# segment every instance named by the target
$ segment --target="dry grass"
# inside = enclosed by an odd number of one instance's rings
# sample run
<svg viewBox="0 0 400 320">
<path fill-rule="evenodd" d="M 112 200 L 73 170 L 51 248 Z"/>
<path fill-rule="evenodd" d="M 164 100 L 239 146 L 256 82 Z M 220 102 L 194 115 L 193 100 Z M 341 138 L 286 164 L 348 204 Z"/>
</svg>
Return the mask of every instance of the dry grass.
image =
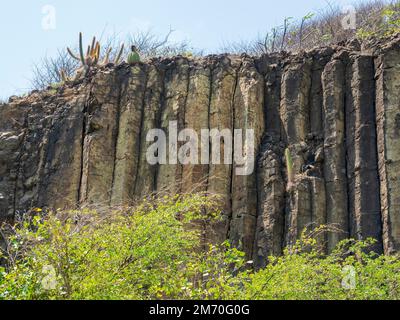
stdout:
<svg viewBox="0 0 400 320">
<path fill-rule="evenodd" d="M 246 53 L 252 55 L 258 55 L 275 52 L 284 51 L 296 52 L 300 51 L 342 42 L 356 38 L 362 39 L 369 36 L 373 36 L 378 37 L 386 35 L 388 31 L 397 31 L 398 27 L 394 22 L 397 22 L 400 15 L 400 1 L 375 0 L 358 2 L 353 6 L 356 13 L 356 29 L 345 29 L 343 26 L 343 21 L 348 14 L 343 8 L 326 0 L 327 6 L 323 11 L 309 14 L 302 18 L 295 20 L 288 18 L 283 21 L 282 25 L 272 29 L 269 33 L 252 41 L 242 41 L 225 44 L 220 50 L 224 52 L 237 53 Z M 390 17 L 384 14 L 387 9 L 391 10 L 394 14 Z"/>
<path fill-rule="evenodd" d="M 127 35 L 126 40 L 118 34 L 113 34 L 107 37 L 100 35 L 100 41 L 102 45 L 102 49 L 101 56 L 103 57 L 109 48 L 113 48 L 110 55 L 112 61 L 120 47 L 121 42 L 125 42 L 125 50 L 122 57 L 127 57 L 132 45 L 137 47 L 143 60 L 159 56 L 168 57 L 187 53 L 193 50 L 187 41 L 175 42 L 169 39 L 174 32 L 171 28 L 168 33 L 161 37 L 157 35 L 150 30 L 142 31 Z M 80 64 L 68 54 L 65 48 L 59 50 L 55 56 L 51 57 L 45 57 L 33 66 L 33 75 L 31 81 L 32 89 L 41 90 L 58 83 L 62 82 L 62 78 L 60 72 L 61 69 L 65 71 L 67 77 L 73 77 Z M 75 48 L 75 46 L 70 47 Z"/>
<path fill-rule="evenodd" d="M 355 38 L 363 39 L 370 36 L 379 37 L 386 35 L 390 31 L 400 31 L 400 0 L 360 0 L 354 6 L 356 14 L 356 29 L 345 29 L 342 22 L 347 14 L 342 7 L 326 0 L 326 8 L 319 12 L 311 13 L 299 19 L 286 18 L 281 25 L 273 29 L 268 33 L 253 40 L 248 39 L 236 42 L 226 43 L 219 51 L 237 54 L 246 53 L 253 56 L 282 51 L 296 52 L 337 43 Z M 128 36 L 125 42 L 128 51 L 132 44 L 139 48 L 143 59 L 159 56 L 165 57 L 183 54 L 202 55 L 201 51 L 195 52 L 188 42 L 175 43 L 170 41 L 170 36 L 173 30 L 171 30 L 162 38 L 149 31 L 141 32 Z M 65 49 L 60 51 L 55 57 L 46 57 L 33 67 L 32 89 L 43 89 L 61 81 L 59 69 L 65 69 L 67 76 L 72 76 L 78 66 L 77 62 L 70 58 Z M 102 46 L 106 52 L 108 47 L 118 48 L 121 36 L 115 34 L 107 39 L 102 39 Z M 389 8 L 393 14 L 389 17 L 384 13 Z"/>
</svg>

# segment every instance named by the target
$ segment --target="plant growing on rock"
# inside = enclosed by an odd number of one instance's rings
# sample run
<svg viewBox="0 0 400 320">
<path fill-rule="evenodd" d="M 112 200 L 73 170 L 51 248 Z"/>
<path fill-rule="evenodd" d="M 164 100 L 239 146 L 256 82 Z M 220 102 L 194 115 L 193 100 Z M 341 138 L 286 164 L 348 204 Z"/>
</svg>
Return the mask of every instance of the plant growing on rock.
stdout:
<svg viewBox="0 0 400 320">
<path fill-rule="evenodd" d="M 303 38 L 304 28 L 307 21 L 312 19 L 315 15 L 314 13 L 308 13 L 307 15 L 302 18 L 300 26 L 299 35 L 299 48 L 302 49 L 303 47 Z"/>
<path fill-rule="evenodd" d="M 290 21 L 294 18 L 292 17 L 287 17 L 286 19 L 285 17 L 283 28 L 283 33 L 282 37 L 281 46 L 280 50 L 283 51 L 285 46 L 286 39 L 287 33 L 290 25 Z"/>
<path fill-rule="evenodd" d="M 67 83 L 71 81 L 71 80 L 70 76 L 69 78 L 65 70 L 63 69 L 61 69 L 60 72 L 60 77 L 63 83 Z"/>
<path fill-rule="evenodd" d="M 294 176 L 293 165 L 293 160 L 289 149 L 288 147 L 285 151 L 286 164 L 287 168 L 288 178 L 288 190 L 290 190 L 294 185 L 294 180 L 295 180 Z"/>
<path fill-rule="evenodd" d="M 131 48 L 131 51 L 128 56 L 127 60 L 128 64 L 132 66 L 140 62 L 140 56 L 137 47 L 133 45 Z"/>
<path fill-rule="evenodd" d="M 393 7 L 388 7 L 384 10 L 382 12 L 382 17 L 384 22 L 382 28 L 384 31 L 384 36 L 389 36 L 398 33 L 400 29 L 400 22 L 399 7 L 398 5 Z"/>
<path fill-rule="evenodd" d="M 172 57 L 192 50 L 188 42 L 184 41 L 178 42 L 171 42 L 170 35 L 175 31 L 171 29 L 164 37 L 160 37 L 150 31 L 138 31 L 127 35 L 122 38 L 118 34 L 111 35 L 101 40 L 101 59 L 98 64 L 105 65 L 115 62 L 115 58 L 119 52 L 119 44 L 122 42 L 130 44 L 127 48 L 126 44 L 123 54 L 127 56 L 130 50 L 130 46 L 133 45 L 137 47 L 142 61 L 144 58 L 163 57 Z M 64 69 L 73 82 L 76 77 L 76 72 L 82 65 L 78 49 L 69 50 L 74 53 L 74 59 L 69 52 L 63 48 L 57 52 L 56 56 L 50 56 L 42 58 L 39 62 L 34 65 L 31 83 L 32 89 L 39 90 L 44 90 L 53 83 L 57 82 L 62 82 L 61 76 L 59 70 Z M 196 55 L 201 55 L 201 52 L 196 51 Z M 80 69 L 80 74 L 84 73 Z"/>
<path fill-rule="evenodd" d="M 89 68 L 94 65 L 96 65 L 99 59 L 100 51 L 100 43 L 97 41 L 96 43 L 96 39 L 97 38 L 93 37 L 92 43 L 88 48 L 86 55 L 87 56 L 84 55 L 83 42 L 83 36 L 81 32 L 79 35 L 79 55 L 75 55 L 70 48 L 67 48 L 68 53 L 72 56 L 71 57 L 78 61 L 80 61 L 85 68 Z"/>
</svg>

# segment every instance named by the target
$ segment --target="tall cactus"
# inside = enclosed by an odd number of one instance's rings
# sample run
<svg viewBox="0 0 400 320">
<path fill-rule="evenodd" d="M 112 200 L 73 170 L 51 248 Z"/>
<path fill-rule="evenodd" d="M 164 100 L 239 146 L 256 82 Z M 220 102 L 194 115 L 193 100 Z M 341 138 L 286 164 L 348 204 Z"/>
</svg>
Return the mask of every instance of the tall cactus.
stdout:
<svg viewBox="0 0 400 320">
<path fill-rule="evenodd" d="M 101 49 L 100 42 L 96 41 L 96 37 L 93 37 L 92 41 L 92 45 L 88 46 L 87 52 L 85 57 L 83 46 L 83 36 L 81 32 L 79 35 L 79 56 L 73 53 L 71 49 L 67 48 L 68 53 L 76 60 L 81 62 L 82 66 L 84 66 L 86 70 L 87 69 L 97 64 L 98 63 Z"/>
</svg>

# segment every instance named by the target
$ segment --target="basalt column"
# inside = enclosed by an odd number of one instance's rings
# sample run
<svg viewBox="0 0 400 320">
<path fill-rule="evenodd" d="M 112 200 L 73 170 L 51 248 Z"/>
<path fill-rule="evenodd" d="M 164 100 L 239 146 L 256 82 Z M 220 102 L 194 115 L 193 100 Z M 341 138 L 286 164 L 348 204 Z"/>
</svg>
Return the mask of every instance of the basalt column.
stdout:
<svg viewBox="0 0 400 320">
<path fill-rule="evenodd" d="M 139 179 L 138 174 L 139 162 L 141 151 L 140 147 L 141 143 L 142 121 L 144 114 L 144 101 L 147 78 L 147 74 L 144 66 L 139 65 L 132 68 L 127 76 L 129 80 L 128 83 L 124 83 L 122 89 L 119 103 L 116 145 L 112 189 L 111 203 L 113 206 L 128 203 L 133 200 L 135 189 L 135 182 Z"/>
<path fill-rule="evenodd" d="M 376 118 L 378 141 L 377 139 L 379 163 L 380 189 L 381 207 L 383 223 L 383 240 L 385 253 L 391 254 L 400 250 L 400 179 L 399 175 L 400 169 L 400 101 L 399 97 L 400 87 L 400 50 L 397 43 L 386 47 L 375 62 L 376 74 Z"/>
<path fill-rule="evenodd" d="M 84 136 L 82 175 L 80 191 L 80 199 L 83 204 L 100 206 L 106 206 L 110 205 L 113 186 L 117 140 L 119 130 L 118 126 L 119 122 L 121 83 L 118 70 L 111 71 L 97 74 L 93 80 L 87 109 Z"/>
<path fill-rule="evenodd" d="M 265 90 L 264 99 L 265 103 L 264 107 L 265 119 L 265 135 L 261 146 L 257 164 L 258 215 L 254 248 L 254 260 L 256 267 L 262 267 L 267 264 L 267 260 L 270 255 L 281 255 L 284 241 L 285 205 L 285 198 L 286 184 L 283 177 L 283 165 L 282 161 L 283 153 L 283 147 L 281 141 L 281 120 L 279 112 L 280 108 L 281 88 L 282 66 L 276 63 L 272 63 L 267 65 L 265 69 Z"/>
<path fill-rule="evenodd" d="M 264 78 L 257 70 L 252 59 L 244 57 L 239 73 L 234 98 L 233 108 L 234 122 L 234 129 L 242 129 L 242 139 L 238 140 L 238 136 L 234 135 L 235 155 L 240 155 L 246 159 L 249 166 L 246 171 L 245 165 L 234 162 L 232 176 L 232 218 L 230 228 L 230 239 L 234 245 L 238 247 L 244 251 L 249 259 L 252 257 L 256 226 L 257 214 L 257 192 L 255 156 L 257 155 L 264 131 L 265 126 L 264 115 Z M 255 151 L 253 159 L 246 149 L 247 140 L 246 135 L 248 129 L 254 131 L 254 141 Z"/>
<path fill-rule="evenodd" d="M 168 63 L 165 75 L 164 84 L 165 88 L 161 113 L 160 129 L 166 134 L 167 144 L 165 150 L 159 150 L 160 154 L 167 162 L 160 165 L 157 172 L 157 181 L 156 188 L 159 192 L 180 193 L 182 190 L 182 165 L 178 160 L 178 151 L 183 142 L 178 143 L 178 133 L 185 128 L 185 109 L 187 104 L 190 74 L 190 64 L 188 60 L 184 58 L 180 58 Z"/>
<path fill-rule="evenodd" d="M 283 125 L 283 138 L 287 145 L 287 152 L 293 160 L 293 178 L 290 178 L 288 173 L 289 167 L 287 170 L 286 219 L 286 243 L 290 244 L 298 238 L 303 230 L 311 223 L 311 216 L 312 210 L 311 205 L 310 182 L 308 178 L 302 172 L 306 161 L 307 143 L 306 145 L 307 136 L 310 130 L 310 105 L 309 105 L 311 86 L 311 61 L 307 59 L 303 61 L 296 61 L 290 64 L 285 68 L 282 79 L 282 87 L 280 112 Z M 294 182 L 289 180 L 294 178 Z"/>
<path fill-rule="evenodd" d="M 148 196 L 156 191 L 156 176 L 158 165 L 156 164 L 149 163 L 147 154 L 150 146 L 155 142 L 153 141 L 147 141 L 150 130 L 159 129 L 160 127 L 162 105 L 163 101 L 164 83 L 164 66 L 159 61 L 155 61 L 153 65 L 149 65 L 147 69 L 147 84 L 144 95 L 143 110 L 139 135 L 140 139 L 139 154 L 139 160 L 136 177 L 134 196 L 140 198 Z"/>
<path fill-rule="evenodd" d="M 375 97 L 374 64 L 372 56 L 360 55 L 352 55 L 347 69 L 346 86 L 346 139 L 347 161 L 349 218 L 350 236 L 356 239 L 374 238 L 378 243 L 372 248 L 375 252 L 382 253 L 382 229 L 380 199 L 380 190 L 377 153 L 377 143 L 375 119 Z"/>
<path fill-rule="evenodd" d="M 232 214 L 232 205 L 231 190 L 232 174 L 233 152 L 228 148 L 233 146 L 233 99 L 236 86 L 238 69 L 240 65 L 240 61 L 231 59 L 225 56 L 222 56 L 213 58 L 213 68 L 211 76 L 211 92 L 209 108 L 209 128 L 213 130 L 210 134 L 210 143 L 209 148 L 210 152 L 207 191 L 208 193 L 219 195 L 223 204 L 220 220 L 212 224 L 207 231 L 207 237 L 212 241 L 216 243 L 220 243 L 228 239 L 230 221 Z"/>
<path fill-rule="evenodd" d="M 333 58 L 326 66 L 322 76 L 323 90 L 324 133 L 324 172 L 326 196 L 327 224 L 336 230 L 327 234 L 327 247 L 328 251 L 332 251 L 339 241 L 349 236 L 349 227 L 346 166 L 345 127 L 345 117 L 346 67 L 347 55 L 345 54 Z"/>
</svg>

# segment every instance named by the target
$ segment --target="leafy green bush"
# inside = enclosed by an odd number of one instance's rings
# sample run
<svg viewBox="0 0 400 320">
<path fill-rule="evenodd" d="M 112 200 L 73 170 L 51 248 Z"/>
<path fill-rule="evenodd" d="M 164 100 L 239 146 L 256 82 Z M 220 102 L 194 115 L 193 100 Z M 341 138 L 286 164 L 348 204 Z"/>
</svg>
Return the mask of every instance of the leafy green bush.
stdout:
<svg viewBox="0 0 400 320">
<path fill-rule="evenodd" d="M 356 36 L 362 40 L 370 38 L 385 38 L 400 33 L 400 2 L 395 2 L 391 4 L 384 7 L 380 12 L 380 16 L 381 18 L 378 23 L 376 23 L 372 26 L 368 26 L 368 28 L 359 27 L 357 31 Z"/>
<path fill-rule="evenodd" d="M 372 238 L 365 241 L 343 240 L 330 255 L 326 255 L 322 253 L 315 238 L 303 235 L 293 248 L 286 249 L 282 257 L 270 257 L 269 265 L 264 269 L 251 275 L 245 286 L 243 299 L 263 299 L 272 300 L 276 299 L 293 300 L 373 300 L 400 299 L 400 260 L 394 256 L 379 256 L 368 250 L 375 242 Z"/>
<path fill-rule="evenodd" d="M 208 253 L 201 250 L 201 228 L 196 224 L 190 225 L 190 221 L 209 220 L 211 215 L 205 216 L 204 212 L 210 211 L 215 204 L 213 199 L 198 195 L 184 197 L 165 198 L 156 202 L 145 202 L 136 209 L 115 210 L 108 215 L 89 210 L 51 213 L 45 217 L 37 214 L 19 225 L 8 239 L 7 254 L 8 271 L 2 270 L 0 280 L 0 298 L 5 299 L 148 299 L 219 298 L 222 292 L 228 294 L 230 282 L 234 280 L 231 270 L 239 268 L 242 261 L 243 254 L 225 245 L 218 247 L 210 246 Z"/>
<path fill-rule="evenodd" d="M 326 232 L 329 228 L 321 227 L 303 235 L 292 247 L 286 249 L 281 257 L 270 257 L 267 267 L 258 271 L 250 271 L 246 266 L 243 253 L 231 248 L 228 243 L 217 246 L 211 246 L 204 243 L 203 234 L 204 226 L 216 219 L 218 203 L 215 198 L 201 195 L 191 195 L 144 202 L 135 209 L 121 208 L 108 213 L 88 210 L 44 214 L 39 210 L 15 226 L 8 226 L 6 244 L 3 256 L 6 260 L 6 268 L 0 268 L 0 299 L 238 299 L 242 300 L 253 299 L 400 299 L 400 261 L 397 256 L 378 256 L 369 250 L 374 241 L 344 240 L 327 256 L 321 246 L 321 232 Z"/>
</svg>

